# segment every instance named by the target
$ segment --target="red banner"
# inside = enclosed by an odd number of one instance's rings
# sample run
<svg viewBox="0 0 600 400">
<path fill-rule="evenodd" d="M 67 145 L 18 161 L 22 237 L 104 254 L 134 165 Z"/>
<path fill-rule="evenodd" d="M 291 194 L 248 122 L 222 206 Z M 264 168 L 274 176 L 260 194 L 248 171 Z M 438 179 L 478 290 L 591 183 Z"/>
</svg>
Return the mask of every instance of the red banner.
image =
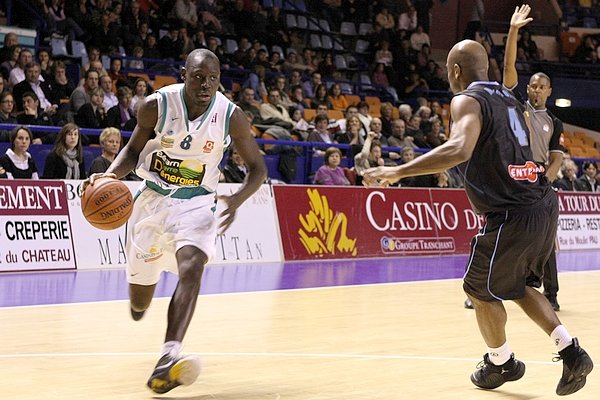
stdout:
<svg viewBox="0 0 600 400">
<path fill-rule="evenodd" d="M 401 188 L 379 189 L 355 187 L 291 186 L 274 186 L 274 190 L 285 260 L 323 259 L 409 255 L 465 254 L 469 252 L 470 240 L 482 225 L 483 220 L 474 213 L 463 190 L 421 189 L 405 189 Z"/>
</svg>

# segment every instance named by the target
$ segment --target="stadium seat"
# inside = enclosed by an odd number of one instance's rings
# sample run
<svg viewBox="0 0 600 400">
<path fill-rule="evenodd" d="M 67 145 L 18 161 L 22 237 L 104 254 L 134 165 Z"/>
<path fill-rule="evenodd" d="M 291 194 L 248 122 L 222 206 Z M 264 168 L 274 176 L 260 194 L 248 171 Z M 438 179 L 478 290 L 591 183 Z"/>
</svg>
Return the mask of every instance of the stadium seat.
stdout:
<svg viewBox="0 0 600 400">
<path fill-rule="evenodd" d="M 304 120 L 307 120 L 305 121 L 310 122 L 315 118 L 316 114 L 316 110 L 314 109 L 305 108 L 304 111 Z"/>
<path fill-rule="evenodd" d="M 297 18 L 297 25 L 298 29 L 304 30 L 308 29 L 308 21 L 305 15 L 298 15 Z"/>
<path fill-rule="evenodd" d="M 329 36 L 324 34 L 322 35 L 321 36 L 321 40 L 322 48 L 325 50 L 333 50 L 334 46 L 333 45 L 332 38 Z"/>
<path fill-rule="evenodd" d="M 349 105 L 357 105 L 361 100 L 360 96 L 356 95 L 345 95 L 346 99 L 347 100 Z"/>
<path fill-rule="evenodd" d="M 238 46 L 237 42 L 233 39 L 226 39 L 225 43 L 224 50 L 226 54 L 232 54 L 236 51 L 238 50 Z"/>
<path fill-rule="evenodd" d="M 293 14 L 286 14 L 286 20 L 285 18 L 286 24 L 286 26 L 289 30 L 298 29 L 298 22 L 295 15 Z"/>
<path fill-rule="evenodd" d="M 327 114 L 329 119 L 334 119 L 338 120 L 344 118 L 344 115 L 342 111 L 338 110 L 328 110 Z"/>
<path fill-rule="evenodd" d="M 344 56 L 339 54 L 336 54 L 334 58 L 334 63 L 337 69 L 337 70 L 341 71 L 348 70 L 348 66 L 346 62 L 346 60 Z"/>
<path fill-rule="evenodd" d="M 168 85 L 178 83 L 177 78 L 173 77 L 174 76 L 160 75 L 156 75 L 154 81 L 153 89 L 154 88 L 156 90 Z"/>
<path fill-rule="evenodd" d="M 50 43 L 51 45 L 51 52 L 53 57 L 69 57 L 70 55 L 67 50 L 66 44 L 66 40 L 62 38 L 52 38 Z"/>
<path fill-rule="evenodd" d="M 365 36 L 370 35 L 373 31 L 373 27 L 371 23 L 360 23 L 359 26 L 358 35 L 361 36 Z"/>
<path fill-rule="evenodd" d="M 310 45 L 312 49 L 321 49 L 323 48 L 323 44 L 322 44 L 320 35 L 316 34 L 311 34 L 310 37 Z"/>
<path fill-rule="evenodd" d="M 369 42 L 364 40 L 359 39 L 356 41 L 355 48 L 355 52 L 361 54 L 366 54 L 370 51 L 368 50 L 369 46 Z"/>
<path fill-rule="evenodd" d="M 357 34 L 356 25 L 352 22 L 342 22 L 340 28 L 340 33 L 345 36 L 356 36 Z"/>
</svg>

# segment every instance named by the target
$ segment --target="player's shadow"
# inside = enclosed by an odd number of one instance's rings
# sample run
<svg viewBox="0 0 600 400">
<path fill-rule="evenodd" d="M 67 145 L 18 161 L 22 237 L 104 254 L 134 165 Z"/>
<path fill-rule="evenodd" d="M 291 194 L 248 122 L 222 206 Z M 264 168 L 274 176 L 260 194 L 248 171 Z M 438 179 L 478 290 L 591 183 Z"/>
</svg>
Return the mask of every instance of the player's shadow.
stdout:
<svg viewBox="0 0 600 400">
<path fill-rule="evenodd" d="M 492 390 L 480 389 L 476 388 L 474 389 L 478 391 L 485 392 L 490 396 L 488 400 L 493 400 L 495 395 L 502 399 L 510 398 L 512 400 L 529 400 L 541 398 L 543 397 L 543 395 L 537 396 L 526 394 L 512 392 L 505 390 L 494 389 Z"/>
</svg>

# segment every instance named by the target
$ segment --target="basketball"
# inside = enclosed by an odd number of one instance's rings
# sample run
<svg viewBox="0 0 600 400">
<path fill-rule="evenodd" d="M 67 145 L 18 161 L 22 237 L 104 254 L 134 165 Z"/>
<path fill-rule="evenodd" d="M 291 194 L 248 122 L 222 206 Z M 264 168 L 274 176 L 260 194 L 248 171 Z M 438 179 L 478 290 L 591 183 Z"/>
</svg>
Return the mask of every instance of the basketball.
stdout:
<svg viewBox="0 0 600 400">
<path fill-rule="evenodd" d="M 128 187 L 122 182 L 116 179 L 108 177 L 104 177 L 95 180 L 93 184 L 87 186 L 81 197 L 81 206 L 83 214 L 87 221 L 93 226 L 99 229 L 106 230 L 112 230 L 118 228 L 126 223 L 133 210 L 133 197 Z"/>
</svg>

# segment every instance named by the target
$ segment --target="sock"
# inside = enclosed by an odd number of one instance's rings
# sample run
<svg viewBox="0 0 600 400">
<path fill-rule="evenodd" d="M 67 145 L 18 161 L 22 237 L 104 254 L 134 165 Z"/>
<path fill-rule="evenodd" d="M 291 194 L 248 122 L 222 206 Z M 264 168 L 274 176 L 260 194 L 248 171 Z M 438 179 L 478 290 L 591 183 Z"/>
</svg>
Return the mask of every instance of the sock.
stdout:
<svg viewBox="0 0 600 400">
<path fill-rule="evenodd" d="M 178 356 L 182 348 L 182 343 L 178 341 L 168 341 L 163 344 L 161 352 L 161 357 L 168 354 L 170 357 L 175 358 Z"/>
<path fill-rule="evenodd" d="M 550 337 L 559 350 L 557 351 L 561 351 L 572 344 L 573 342 L 572 338 L 568 332 L 564 325 L 559 325 L 551 333 Z"/>
<path fill-rule="evenodd" d="M 488 355 L 490 360 L 493 364 L 498 366 L 502 365 L 507 362 L 510 358 L 512 354 L 507 341 L 503 345 L 497 348 L 488 348 Z"/>
</svg>

